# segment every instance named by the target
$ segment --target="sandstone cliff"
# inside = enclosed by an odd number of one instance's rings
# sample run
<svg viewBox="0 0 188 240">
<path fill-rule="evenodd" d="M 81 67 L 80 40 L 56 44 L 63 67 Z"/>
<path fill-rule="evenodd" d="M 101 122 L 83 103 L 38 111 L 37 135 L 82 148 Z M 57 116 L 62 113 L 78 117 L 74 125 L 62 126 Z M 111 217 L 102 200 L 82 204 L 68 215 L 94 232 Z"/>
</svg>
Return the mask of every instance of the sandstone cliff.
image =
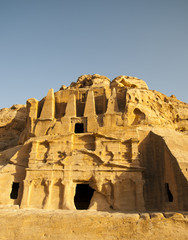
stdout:
<svg viewBox="0 0 188 240">
<path fill-rule="evenodd" d="M 12 108 L 0 110 L 0 189 L 2 193 L 0 197 L 0 208 L 32 208 L 56 210 L 60 209 L 67 210 L 86 209 L 107 212 L 112 212 L 112 222 L 128 229 L 133 228 L 142 235 L 142 239 L 150 239 L 152 230 L 157 240 L 161 237 L 156 231 L 163 231 L 162 221 L 168 228 L 165 233 L 171 237 L 186 239 L 187 227 L 187 216 L 177 214 L 178 222 L 174 218 L 166 219 L 162 213 L 151 215 L 145 214 L 145 212 L 166 212 L 170 211 L 177 212 L 188 211 L 188 104 L 180 101 L 174 96 L 169 97 L 154 90 L 150 90 L 144 81 L 135 77 L 119 76 L 111 82 L 107 77 L 96 74 L 81 76 L 67 87 L 63 84 L 60 90 L 54 93 L 53 89 L 49 90 L 46 97 L 39 101 L 33 98 L 27 100 L 27 106 L 15 104 Z M 126 235 L 124 230 L 118 235 L 112 231 L 115 239 L 134 239 L 138 233 Z M 100 221 L 105 222 L 100 212 L 98 217 L 89 213 L 84 213 L 83 217 Z M 132 223 L 127 225 L 130 219 L 123 215 L 123 212 L 136 213 L 140 212 L 144 215 L 131 215 L 131 219 L 135 217 Z M 56 229 L 57 234 L 59 226 L 55 219 L 52 224 Z M 143 233 L 144 225 L 149 229 L 147 237 Z M 95 230 L 92 234 L 94 238 L 103 239 L 102 235 L 97 237 Z M 47 217 L 54 218 L 54 212 L 48 212 Z M 53 239 L 44 233 L 40 238 Z M 182 236 L 178 231 L 178 226 L 183 228 Z M 113 215 L 118 211 L 122 212 L 121 216 Z M 70 240 L 74 236 L 73 231 L 66 236 L 70 235 Z M 36 221 L 40 217 L 34 212 Z M 25 221 L 26 212 L 22 211 Z M 13 226 L 13 235 L 17 234 Z M 172 233 L 172 228 L 176 229 L 176 233 Z M 18 236 L 24 236 L 21 231 Z M 59 218 L 63 221 L 62 217 L 60 213 Z M 110 213 L 106 213 L 108 218 Z M 77 232 L 77 228 L 72 227 Z M 45 232 L 49 231 L 45 227 Z M 97 228 L 101 228 L 100 224 Z"/>
</svg>

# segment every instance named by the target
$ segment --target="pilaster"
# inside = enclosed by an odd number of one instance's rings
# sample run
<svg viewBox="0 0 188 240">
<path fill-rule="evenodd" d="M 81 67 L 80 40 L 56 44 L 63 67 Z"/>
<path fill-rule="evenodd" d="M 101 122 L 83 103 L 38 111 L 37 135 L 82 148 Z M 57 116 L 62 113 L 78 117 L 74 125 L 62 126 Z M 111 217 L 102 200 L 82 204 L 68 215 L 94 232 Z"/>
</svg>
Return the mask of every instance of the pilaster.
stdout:
<svg viewBox="0 0 188 240">
<path fill-rule="evenodd" d="M 28 208 L 29 206 L 31 193 L 32 189 L 33 181 L 31 180 L 24 180 L 23 183 L 23 195 L 21 203 L 20 208 Z"/>
</svg>

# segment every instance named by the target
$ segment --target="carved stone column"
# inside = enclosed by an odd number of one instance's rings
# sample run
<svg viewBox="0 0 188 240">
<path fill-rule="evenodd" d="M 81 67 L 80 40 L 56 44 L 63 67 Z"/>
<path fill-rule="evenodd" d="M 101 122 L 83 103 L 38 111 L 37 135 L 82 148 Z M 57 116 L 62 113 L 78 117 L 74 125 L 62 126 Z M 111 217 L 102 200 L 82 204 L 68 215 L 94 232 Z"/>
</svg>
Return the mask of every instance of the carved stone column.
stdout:
<svg viewBox="0 0 188 240">
<path fill-rule="evenodd" d="M 24 180 L 23 183 L 23 195 L 21 203 L 20 208 L 25 208 L 29 207 L 31 193 L 33 184 L 33 180 Z"/>
<path fill-rule="evenodd" d="M 98 126 L 96 115 L 95 102 L 94 94 L 93 91 L 88 91 L 87 99 L 86 102 L 84 112 L 84 117 L 87 117 L 87 132 L 97 132 Z"/>
<path fill-rule="evenodd" d="M 31 98 L 27 100 L 27 109 L 28 113 L 27 126 L 29 130 L 28 137 L 34 133 L 34 128 L 37 117 L 38 109 L 38 100 L 35 99 L 35 98 Z"/>
<path fill-rule="evenodd" d="M 33 163 L 34 165 L 37 159 L 37 157 L 39 142 L 38 141 L 34 141 L 33 140 L 30 154 L 29 161 L 29 167 L 32 167 Z"/>
<path fill-rule="evenodd" d="M 55 116 L 55 100 L 54 91 L 53 89 L 49 89 L 49 90 L 44 102 L 40 116 L 40 119 L 46 119 L 53 120 Z"/>
<path fill-rule="evenodd" d="M 62 183 L 64 184 L 64 189 L 63 204 L 63 209 L 73 210 L 77 208 L 75 208 L 74 200 L 75 192 L 76 184 L 71 181 L 66 181 Z"/>
<path fill-rule="evenodd" d="M 53 184 L 53 180 L 45 179 L 44 182 L 46 189 L 46 194 L 43 207 L 45 209 L 50 209 L 51 201 L 52 190 Z"/>
<path fill-rule="evenodd" d="M 54 155 L 56 151 L 55 151 L 57 147 L 57 144 L 59 143 L 51 141 L 49 143 L 49 149 L 47 157 L 47 162 L 53 162 L 55 157 Z"/>
</svg>

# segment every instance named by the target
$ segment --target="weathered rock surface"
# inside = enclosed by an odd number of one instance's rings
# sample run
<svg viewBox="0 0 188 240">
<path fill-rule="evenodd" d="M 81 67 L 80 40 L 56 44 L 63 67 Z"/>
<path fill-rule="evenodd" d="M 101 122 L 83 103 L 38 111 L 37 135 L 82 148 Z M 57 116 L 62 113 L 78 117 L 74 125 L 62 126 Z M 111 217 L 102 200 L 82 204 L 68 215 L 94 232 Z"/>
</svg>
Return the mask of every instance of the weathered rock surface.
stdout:
<svg viewBox="0 0 188 240">
<path fill-rule="evenodd" d="M 8 240 L 23 239 L 32 240 L 52 240 L 56 239 L 61 240 L 95 240 L 93 239 L 102 240 L 106 239 L 119 240 L 158 240 L 162 239 L 169 240 L 187 240 L 188 232 L 188 214 L 166 214 L 166 218 L 162 213 L 148 214 L 130 214 L 105 212 L 87 211 L 62 211 L 58 210 L 54 211 L 45 210 L 7 210 L 0 210 L 0 218 L 1 222 L 0 229 L 1 235 L 0 240 Z"/>
<path fill-rule="evenodd" d="M 39 101 L 33 98 L 27 100 L 27 107 L 20 105 L 14 105 L 11 109 L 0 109 L 0 208 L 10 208 L 0 212 L 2 239 L 15 239 L 19 238 L 36 239 L 150 239 L 180 239 L 187 239 L 187 217 L 180 213 L 188 210 L 188 104 L 181 102 L 173 96 L 169 97 L 156 91 L 150 90 L 145 82 L 137 78 L 125 76 L 120 76 L 111 81 L 106 77 L 95 74 L 80 76 L 76 83 L 72 83 L 69 87 L 63 85 L 60 90 L 54 93 L 53 89 L 50 89 L 46 97 Z M 23 228 L 16 231 L 18 222 L 22 222 Z M 26 208 L 31 208 L 39 210 L 20 210 Z M 35 235 L 31 226 L 36 227 Z M 2 228 L 7 225 L 8 221 L 10 228 Z M 75 209 L 88 211 L 76 212 Z M 19 219 L 16 223 L 14 218 Z"/>
<path fill-rule="evenodd" d="M 21 133 L 25 127 L 26 123 L 27 113 L 25 105 L 14 105 L 10 108 L 4 108 L 0 110 L 0 151 L 4 150 L 17 145 L 18 143 L 19 137 Z"/>
<path fill-rule="evenodd" d="M 135 89 L 128 89 L 126 96 L 126 112 L 128 120 L 128 125 L 138 125 L 157 126 L 167 128 L 172 128 L 179 131 L 186 132 L 188 131 L 188 122 L 187 118 L 188 114 L 188 104 L 180 101 L 173 97 L 168 97 L 163 94 L 156 91 Z"/>
<path fill-rule="evenodd" d="M 97 87 L 102 87 L 106 86 L 109 87 L 110 83 L 110 79 L 104 76 L 102 76 L 98 74 L 95 74 L 91 75 L 83 75 L 78 78 L 76 83 L 71 83 L 70 88 L 80 88 Z"/>
<path fill-rule="evenodd" d="M 146 83 L 142 80 L 135 77 L 127 76 L 119 76 L 117 77 L 112 81 L 111 86 L 113 88 L 120 87 L 133 88 L 144 89 L 148 90 L 149 89 Z"/>
</svg>

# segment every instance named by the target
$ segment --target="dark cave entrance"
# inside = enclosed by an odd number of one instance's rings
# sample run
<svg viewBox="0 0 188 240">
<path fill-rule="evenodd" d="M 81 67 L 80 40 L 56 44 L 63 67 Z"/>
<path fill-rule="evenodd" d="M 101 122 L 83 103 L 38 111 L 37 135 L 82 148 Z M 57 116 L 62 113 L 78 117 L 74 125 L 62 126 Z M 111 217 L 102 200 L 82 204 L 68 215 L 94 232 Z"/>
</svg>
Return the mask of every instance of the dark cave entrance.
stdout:
<svg viewBox="0 0 188 240">
<path fill-rule="evenodd" d="M 84 133 L 84 124 L 82 123 L 76 123 L 75 126 L 75 133 Z"/>
<path fill-rule="evenodd" d="M 76 209 L 85 210 L 83 209 L 88 209 L 90 202 L 91 199 L 93 195 L 94 191 L 94 189 L 93 189 L 88 185 L 90 184 L 77 184 L 76 189 L 76 193 L 74 199 L 74 204 L 75 202 Z"/>
<path fill-rule="evenodd" d="M 12 190 L 10 196 L 11 199 L 17 199 L 18 197 L 19 183 L 17 182 L 13 182 L 12 186 Z"/>
</svg>

